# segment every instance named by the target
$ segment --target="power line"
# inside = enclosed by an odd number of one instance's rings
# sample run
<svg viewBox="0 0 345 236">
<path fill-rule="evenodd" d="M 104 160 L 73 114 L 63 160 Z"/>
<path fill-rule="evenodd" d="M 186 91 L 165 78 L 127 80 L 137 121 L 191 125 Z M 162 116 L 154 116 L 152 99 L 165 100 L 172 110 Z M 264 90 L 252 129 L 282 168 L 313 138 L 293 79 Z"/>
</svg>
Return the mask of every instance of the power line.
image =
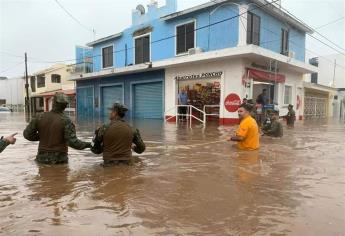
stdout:
<svg viewBox="0 0 345 236">
<path fill-rule="evenodd" d="M 18 67 L 20 65 L 24 64 L 24 62 L 20 62 L 16 64 L 15 65 L 10 67 L 6 69 L 1 71 L 0 73 L 4 73 L 8 71 L 13 70 L 13 69 Z"/>
<path fill-rule="evenodd" d="M 209 27 L 228 21 L 239 17 L 245 14 L 247 14 L 248 11 L 239 14 L 232 17 L 226 18 L 217 22 L 210 24 L 197 28 L 190 32 L 188 32 L 189 34 L 200 30 Z M 37 61 L 34 63 L 54 63 L 75 61 L 77 59 L 73 58 L 75 59 L 69 59 L 57 61 L 41 61 L 43 62 Z M 175 34 L 170 36 L 153 41 L 150 43 L 152 44 L 160 42 L 171 39 L 177 37 L 177 35 Z M 271 2 L 267 2 L 267 3 L 262 5 L 255 8 L 253 9 L 259 9 L 272 4 L 280 0 L 275 0 Z M 134 47 L 136 46 L 125 49 L 121 49 L 116 51 L 113 51 L 113 54 L 123 52 L 129 50 L 135 49 L 137 47 Z M 89 58 L 94 58 L 102 56 L 103 55 L 99 54 L 91 57 Z M 58 4 L 58 1 L 57 0 L 53 0 L 56 1 Z"/>
<path fill-rule="evenodd" d="M 248 13 L 248 11 L 246 11 L 242 13 L 232 17 L 226 18 L 220 21 L 210 24 L 194 29 L 195 30 L 187 33 L 190 33 L 195 32 L 202 29 L 216 25 L 233 19 L 241 16 Z M 32 63 L 54 63 L 75 61 L 77 59 L 66 59 L 68 60 L 50 61 L 35 61 Z M 172 35 L 168 37 L 167 37 L 157 40 L 151 42 L 151 44 L 157 43 L 163 41 L 173 38 L 177 37 L 177 35 Z M 262 8 L 268 5 L 270 5 L 278 1 L 279 0 L 275 0 L 277 1 L 267 2 L 267 3 L 257 7 L 251 9 L 251 11 L 257 9 Z M 137 48 L 135 46 L 130 48 L 113 51 L 113 54 L 126 51 L 129 50 Z M 99 54 L 91 57 L 89 58 L 94 58 L 102 56 Z M 222 2 L 218 2 L 212 1 L 215 3 L 220 3 Z M 279 35 L 272 31 L 271 32 L 277 35 Z M 334 21 L 327 24 L 333 23 L 336 22 Z M 336 21 L 340 20 L 341 19 L 337 19 Z M 325 45 L 330 46 L 328 45 L 324 43 Z M 261 43 L 264 44 L 265 42 Z M 298 20 L 296 17 L 295 18 Z M 54 0 L 56 1 L 58 0 Z"/>
<path fill-rule="evenodd" d="M 332 49 L 345 56 L 345 53 L 333 47 L 317 38 L 310 33 L 307 32 L 308 35 L 318 41 L 326 46 L 327 46 Z M 314 28 L 310 27 L 313 31 L 331 43 L 342 50 L 345 51 L 345 49 L 336 44 L 330 40 L 326 37 L 321 34 L 315 29 Z M 301 22 L 305 24 L 305 23 L 293 14 L 290 12 L 285 8 L 281 6 L 281 8 L 291 15 L 292 17 Z"/>
<path fill-rule="evenodd" d="M 68 15 L 76 22 L 82 27 L 87 30 L 91 32 L 95 33 L 95 30 L 88 27 L 83 24 L 75 17 L 57 0 L 54 0 L 64 12 Z"/>
<path fill-rule="evenodd" d="M 339 18 L 335 20 L 325 24 L 315 28 L 316 29 L 320 29 L 324 27 L 332 24 L 342 20 L 345 19 L 344 15 L 343 17 Z"/>
</svg>

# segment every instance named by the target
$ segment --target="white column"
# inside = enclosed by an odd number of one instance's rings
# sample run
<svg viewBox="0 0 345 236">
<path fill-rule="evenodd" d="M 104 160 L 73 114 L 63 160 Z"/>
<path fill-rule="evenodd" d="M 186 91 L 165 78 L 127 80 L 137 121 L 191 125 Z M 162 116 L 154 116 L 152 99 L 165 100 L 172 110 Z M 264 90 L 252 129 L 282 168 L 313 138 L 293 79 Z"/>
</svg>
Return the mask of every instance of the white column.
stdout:
<svg viewBox="0 0 345 236">
<path fill-rule="evenodd" d="M 239 33 L 238 46 L 243 46 L 247 44 L 246 42 L 247 38 L 247 16 L 246 12 L 248 11 L 248 5 L 246 4 L 241 4 L 239 7 L 239 16 L 240 14 L 239 21 Z"/>
</svg>

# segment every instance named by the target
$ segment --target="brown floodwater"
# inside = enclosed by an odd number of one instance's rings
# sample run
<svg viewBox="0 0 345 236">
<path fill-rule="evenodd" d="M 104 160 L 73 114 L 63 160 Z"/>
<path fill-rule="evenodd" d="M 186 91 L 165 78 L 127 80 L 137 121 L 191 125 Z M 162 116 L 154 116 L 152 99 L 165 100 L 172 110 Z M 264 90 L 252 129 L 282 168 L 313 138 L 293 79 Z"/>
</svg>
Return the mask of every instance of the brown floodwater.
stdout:
<svg viewBox="0 0 345 236">
<path fill-rule="evenodd" d="M 87 151 L 70 150 L 70 160 L 68 165 L 53 166 L 36 164 L 34 160 L 38 144 L 26 141 L 21 134 L 26 124 L 24 116 L 20 114 L 0 114 L 0 135 L 7 135 L 14 132 L 19 132 L 16 145 L 8 147 L 0 156 L 0 235 L 103 235 L 165 235 L 221 235 L 345 235 L 345 121 L 307 121 L 296 125 L 295 129 L 285 129 L 283 138 L 276 139 L 265 137 L 261 139 L 261 149 L 257 152 L 238 152 L 230 143 L 223 141 L 236 128 L 210 125 L 204 129 L 200 126 L 196 125 L 191 129 L 183 125 L 165 124 L 160 121 L 145 121 L 135 122 L 148 146 L 146 151 L 134 166 L 101 167 L 102 158 Z M 90 140 L 96 122 L 84 122 L 77 125 L 79 138 Z"/>
</svg>

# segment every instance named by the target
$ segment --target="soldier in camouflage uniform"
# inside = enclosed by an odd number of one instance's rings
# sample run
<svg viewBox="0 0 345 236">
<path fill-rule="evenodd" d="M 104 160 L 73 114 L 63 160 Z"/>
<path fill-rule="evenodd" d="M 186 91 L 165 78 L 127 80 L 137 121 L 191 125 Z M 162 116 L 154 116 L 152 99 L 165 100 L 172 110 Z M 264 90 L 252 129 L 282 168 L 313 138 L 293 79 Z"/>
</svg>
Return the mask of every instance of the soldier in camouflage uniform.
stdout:
<svg viewBox="0 0 345 236">
<path fill-rule="evenodd" d="M 129 164 L 129 165 L 133 163 L 132 154 L 132 150 L 139 154 L 143 153 L 145 150 L 145 145 L 140 135 L 139 130 L 133 128 L 123 120 L 125 113 L 128 109 L 121 104 L 115 103 L 110 110 L 109 118 L 111 123 L 103 125 L 95 131 L 95 135 L 93 139 L 94 146 L 90 149 L 94 154 L 99 154 L 103 153 L 103 158 L 105 166 L 117 164 L 122 163 Z"/>
<path fill-rule="evenodd" d="M 26 139 L 30 141 L 39 141 L 38 152 L 36 158 L 36 162 L 47 164 L 62 164 L 68 162 L 68 146 L 78 150 L 82 150 L 87 148 L 91 148 L 91 143 L 82 141 L 77 138 L 74 124 L 68 116 L 64 114 L 64 111 L 67 106 L 68 102 L 67 96 L 62 93 L 56 93 L 53 99 L 53 106 L 51 111 L 39 115 L 31 121 L 24 131 L 23 134 Z"/>
<path fill-rule="evenodd" d="M 282 137 L 283 135 L 283 127 L 281 123 L 279 121 L 279 112 L 278 110 L 274 110 L 270 112 L 270 123 L 263 127 L 262 132 L 263 130 L 264 135 L 274 137 Z"/>
<path fill-rule="evenodd" d="M 0 154 L 8 145 L 13 144 L 11 145 L 15 144 L 16 140 L 16 138 L 14 136 L 18 133 L 14 133 L 16 134 L 13 134 L 7 137 L 1 137 L 0 142 Z"/>
</svg>

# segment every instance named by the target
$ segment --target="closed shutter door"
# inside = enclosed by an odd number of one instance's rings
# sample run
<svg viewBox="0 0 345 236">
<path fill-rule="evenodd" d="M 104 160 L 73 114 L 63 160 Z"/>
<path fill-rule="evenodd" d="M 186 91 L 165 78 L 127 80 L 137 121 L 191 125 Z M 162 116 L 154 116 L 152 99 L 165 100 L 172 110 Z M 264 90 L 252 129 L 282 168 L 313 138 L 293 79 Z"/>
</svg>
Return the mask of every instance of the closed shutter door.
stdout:
<svg viewBox="0 0 345 236">
<path fill-rule="evenodd" d="M 136 84 L 133 88 L 134 109 L 133 114 L 135 118 L 154 119 L 162 119 L 163 115 L 163 89 L 162 82 L 153 82 L 155 83 Z"/>
<path fill-rule="evenodd" d="M 108 108 L 112 107 L 113 104 L 117 102 L 123 104 L 123 89 L 122 85 L 118 85 L 116 86 L 110 86 L 102 87 L 101 92 L 102 100 L 102 109 L 101 114 L 103 117 L 107 116 L 108 112 Z"/>
<path fill-rule="evenodd" d="M 92 87 L 88 87 L 86 88 L 77 88 L 77 111 L 78 119 L 93 119 L 94 112 L 93 101 L 94 100 L 93 95 L 93 89 Z"/>
</svg>

